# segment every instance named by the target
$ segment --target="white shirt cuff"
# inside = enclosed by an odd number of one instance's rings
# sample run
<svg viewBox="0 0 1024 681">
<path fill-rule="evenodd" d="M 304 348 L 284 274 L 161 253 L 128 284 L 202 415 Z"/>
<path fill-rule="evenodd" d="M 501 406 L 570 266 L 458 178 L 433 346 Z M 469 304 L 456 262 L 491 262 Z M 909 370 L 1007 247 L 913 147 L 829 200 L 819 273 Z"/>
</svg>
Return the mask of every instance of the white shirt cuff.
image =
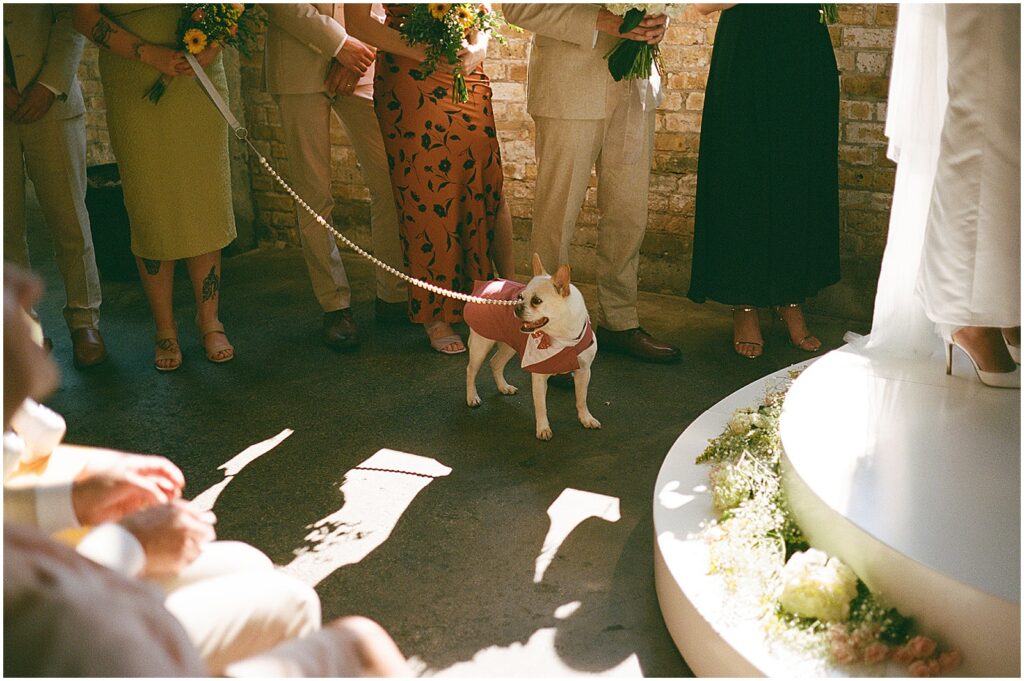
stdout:
<svg viewBox="0 0 1024 681">
<path fill-rule="evenodd" d="M 75 547 L 78 553 L 95 562 L 128 577 L 135 577 L 142 572 L 146 561 L 144 549 L 135 537 L 121 525 L 107 522 L 97 526 Z"/>
<path fill-rule="evenodd" d="M 337 48 L 331 56 L 332 58 L 336 58 L 339 53 L 346 43 L 348 39 L 349 35 L 346 35 L 339 44 Z"/>
<path fill-rule="evenodd" d="M 64 93 L 61 92 L 57 89 L 41 81 L 37 81 L 38 83 L 46 88 L 52 92 L 57 99 L 61 98 Z"/>
<path fill-rule="evenodd" d="M 50 534 L 66 529 L 79 527 L 79 523 L 73 507 L 72 496 L 72 481 L 56 483 L 49 483 L 40 485 L 35 488 L 36 515 L 41 531 Z"/>
</svg>

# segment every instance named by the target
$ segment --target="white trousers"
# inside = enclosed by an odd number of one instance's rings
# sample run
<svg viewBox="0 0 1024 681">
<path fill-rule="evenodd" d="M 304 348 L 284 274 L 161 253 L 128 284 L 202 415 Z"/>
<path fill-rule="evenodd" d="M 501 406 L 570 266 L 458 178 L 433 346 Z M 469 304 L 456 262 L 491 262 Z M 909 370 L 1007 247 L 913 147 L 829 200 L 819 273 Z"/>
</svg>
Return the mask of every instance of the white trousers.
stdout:
<svg viewBox="0 0 1024 681">
<path fill-rule="evenodd" d="M 212 675 L 223 675 L 227 666 L 234 662 L 263 653 L 278 645 L 319 630 L 321 622 L 320 601 L 314 590 L 303 582 L 278 572 L 268 557 L 248 544 L 231 541 L 218 541 L 206 545 L 198 558 L 176 577 L 156 582 L 166 591 L 165 607 L 179 620 Z"/>
<path fill-rule="evenodd" d="M 943 129 L 917 288 L 929 319 L 939 324 L 958 326 L 1014 327 L 1020 324 L 1020 6 L 1016 4 L 947 4 L 945 9 L 948 52 L 948 103 Z"/>
<path fill-rule="evenodd" d="M 29 269 L 29 256 L 26 235 L 26 174 L 32 182 L 53 241 L 55 259 L 64 281 L 67 302 L 63 313 L 69 328 L 97 328 L 101 293 L 95 258 L 89 218 L 85 205 L 86 181 L 86 139 L 84 115 L 68 119 L 51 119 L 46 117 L 35 123 L 20 125 L 4 120 L 4 258 Z"/>
<path fill-rule="evenodd" d="M 276 95 L 289 162 L 288 179 L 295 190 L 315 211 L 329 219 L 333 212 L 334 200 L 331 188 L 330 116 L 333 109 L 346 129 L 371 197 L 371 234 L 374 256 L 400 270 L 405 270 L 399 236 L 397 211 L 394 201 L 386 155 L 372 100 L 354 96 L 338 96 L 333 103 L 321 93 Z M 351 305 L 351 290 L 335 239 L 304 210 L 297 208 L 300 238 L 315 297 L 325 312 L 346 308 Z M 377 297 L 390 303 L 407 301 L 407 284 L 377 267 Z"/>
</svg>

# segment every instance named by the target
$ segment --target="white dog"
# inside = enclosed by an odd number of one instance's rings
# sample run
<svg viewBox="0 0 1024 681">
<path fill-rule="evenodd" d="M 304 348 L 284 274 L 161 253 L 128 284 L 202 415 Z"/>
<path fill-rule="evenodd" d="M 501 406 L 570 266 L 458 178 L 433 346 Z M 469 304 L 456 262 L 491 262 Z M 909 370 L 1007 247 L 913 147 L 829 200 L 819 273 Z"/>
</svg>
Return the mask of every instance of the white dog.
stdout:
<svg viewBox="0 0 1024 681">
<path fill-rule="evenodd" d="M 602 425 L 590 412 L 587 405 L 587 395 L 592 363 L 596 355 L 597 344 L 582 295 L 570 282 L 570 267 L 562 264 L 553 277 L 546 273 L 538 255 L 533 254 L 533 279 L 525 286 L 514 281 L 500 280 L 478 283 L 473 295 L 489 298 L 519 301 L 514 307 L 466 303 L 463 316 L 470 329 L 466 389 L 467 405 L 477 407 L 481 401 L 476 388 L 476 376 L 490 350 L 498 343 L 498 349 L 489 361 L 498 390 L 505 395 L 515 394 L 518 388 L 506 382 L 503 371 L 508 361 L 518 352 L 522 359 L 522 368 L 531 373 L 537 438 L 548 441 L 553 436 L 546 410 L 547 381 L 550 375 L 573 372 L 578 419 L 585 428 L 598 429 Z"/>
</svg>

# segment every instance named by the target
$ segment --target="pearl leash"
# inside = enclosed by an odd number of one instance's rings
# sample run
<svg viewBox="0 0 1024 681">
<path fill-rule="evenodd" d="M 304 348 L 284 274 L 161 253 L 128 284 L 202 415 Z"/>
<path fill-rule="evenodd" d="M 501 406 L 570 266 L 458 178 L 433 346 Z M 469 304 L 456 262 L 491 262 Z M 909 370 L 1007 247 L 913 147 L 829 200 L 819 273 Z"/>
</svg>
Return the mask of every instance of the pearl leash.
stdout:
<svg viewBox="0 0 1024 681">
<path fill-rule="evenodd" d="M 512 306 L 517 304 L 517 300 L 499 300 L 484 298 L 450 290 L 425 281 L 418 280 L 378 259 L 347 238 L 314 210 L 291 188 L 253 144 L 249 138 L 247 129 L 241 125 L 227 106 L 199 63 L 192 54 L 186 53 L 186 58 L 195 73 L 202 88 L 232 130 L 237 139 L 244 142 L 257 156 L 261 165 L 293 199 L 298 205 L 308 213 L 331 234 L 357 253 L 392 275 L 406 282 L 436 294 L 461 301 L 487 305 Z"/>
</svg>

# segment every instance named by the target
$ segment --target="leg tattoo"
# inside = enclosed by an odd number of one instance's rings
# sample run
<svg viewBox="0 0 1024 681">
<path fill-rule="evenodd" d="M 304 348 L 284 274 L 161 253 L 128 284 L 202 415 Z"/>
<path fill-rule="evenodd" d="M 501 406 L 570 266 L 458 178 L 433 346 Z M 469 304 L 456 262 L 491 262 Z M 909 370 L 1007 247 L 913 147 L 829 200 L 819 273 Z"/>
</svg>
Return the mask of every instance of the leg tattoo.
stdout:
<svg viewBox="0 0 1024 681">
<path fill-rule="evenodd" d="M 209 273 L 204 279 L 202 283 L 202 302 L 206 302 L 216 296 L 219 290 L 219 278 L 216 272 L 216 266 L 210 268 L 211 269 Z"/>
<path fill-rule="evenodd" d="M 142 258 L 142 261 L 146 270 L 147 274 L 151 276 L 155 276 L 159 273 L 161 266 L 161 261 Z"/>
</svg>

